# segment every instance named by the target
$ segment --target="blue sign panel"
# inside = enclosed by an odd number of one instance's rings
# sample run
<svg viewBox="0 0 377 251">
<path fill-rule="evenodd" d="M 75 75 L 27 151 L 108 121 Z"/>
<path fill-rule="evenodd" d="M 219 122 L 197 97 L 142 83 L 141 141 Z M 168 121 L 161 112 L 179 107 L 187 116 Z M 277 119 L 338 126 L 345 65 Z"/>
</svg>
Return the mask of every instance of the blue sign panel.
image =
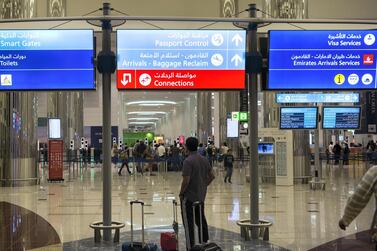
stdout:
<svg viewBox="0 0 377 251">
<path fill-rule="evenodd" d="M 93 30 L 0 30 L 0 91 L 23 90 L 64 90 L 87 89 L 95 89 L 95 72 L 94 63 L 93 34 Z"/>
<path fill-rule="evenodd" d="M 318 111 L 317 107 L 281 107 L 280 110 L 280 129 L 316 129 L 317 127 L 317 115 Z"/>
<path fill-rule="evenodd" d="M 246 33 L 242 30 L 117 30 L 117 85 L 119 89 L 243 89 L 245 81 L 245 47 Z"/>
<path fill-rule="evenodd" d="M 272 143 L 258 143 L 258 154 L 274 154 L 274 144 Z"/>
<path fill-rule="evenodd" d="M 335 93 L 337 94 L 329 93 L 277 93 L 276 96 L 276 103 L 280 104 L 289 103 L 358 103 L 359 101 L 359 93 Z"/>
<path fill-rule="evenodd" d="M 328 31 L 308 31 L 270 31 L 269 36 L 269 63 L 268 82 L 265 89 L 274 90 L 334 90 L 357 89 L 377 89 L 376 68 L 377 44 L 376 38 L 377 31 L 370 30 L 370 31 L 357 30 L 351 31 L 338 30 Z"/>
<path fill-rule="evenodd" d="M 358 129 L 360 124 L 360 107 L 324 107 L 323 110 L 323 118 L 322 125 L 323 129 Z"/>
</svg>

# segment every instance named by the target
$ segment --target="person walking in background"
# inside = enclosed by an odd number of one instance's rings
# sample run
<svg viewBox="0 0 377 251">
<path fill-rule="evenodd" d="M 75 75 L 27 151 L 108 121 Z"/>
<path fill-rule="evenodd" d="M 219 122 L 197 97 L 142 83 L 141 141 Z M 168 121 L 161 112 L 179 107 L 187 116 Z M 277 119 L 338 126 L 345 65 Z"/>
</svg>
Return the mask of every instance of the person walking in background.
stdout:
<svg viewBox="0 0 377 251">
<path fill-rule="evenodd" d="M 368 203 L 373 194 L 377 201 L 377 188 L 376 184 L 377 180 L 377 166 L 373 166 L 368 170 L 362 178 L 360 182 L 357 186 L 354 192 L 349 199 L 344 210 L 344 213 L 342 217 L 339 221 L 339 227 L 344 231 L 350 224 L 360 213 L 365 207 Z M 375 213 L 373 217 L 371 228 L 371 236 L 373 241 L 376 242 L 377 240 L 377 233 L 375 229 L 377 221 L 377 213 Z"/>
<path fill-rule="evenodd" d="M 204 211 L 204 204 L 208 187 L 215 177 L 213 173 L 213 170 L 206 158 L 197 153 L 198 145 L 198 140 L 192 136 L 186 139 L 186 149 L 188 156 L 183 162 L 182 179 L 181 187 L 179 196 L 181 200 L 181 205 L 182 217 L 186 238 L 186 247 L 188 251 L 195 245 L 194 232 L 194 220 L 199 229 L 199 235 L 203 236 L 203 243 L 207 242 L 209 238 L 208 227 Z M 200 213 L 199 206 L 195 208 L 195 220 L 193 216 L 193 203 L 198 201 L 203 203 Z M 202 228 L 200 228 L 200 215 L 202 215 Z"/>
<path fill-rule="evenodd" d="M 349 165 L 349 155 L 350 151 L 349 147 L 347 143 L 344 143 L 343 156 L 343 164 L 345 165 Z"/>
<path fill-rule="evenodd" d="M 118 156 L 119 152 L 117 144 L 113 144 L 113 145 L 111 153 L 111 159 L 112 163 L 116 166 L 116 165 L 118 161 Z"/>
<path fill-rule="evenodd" d="M 340 145 L 338 141 L 336 141 L 335 145 L 333 147 L 334 161 L 335 159 L 334 163 L 335 165 L 339 164 L 340 154 L 341 156 L 341 150 L 342 150 Z"/>
<path fill-rule="evenodd" d="M 129 168 L 128 161 L 129 156 L 128 155 L 128 147 L 127 149 L 126 146 L 124 150 L 120 152 L 119 157 L 120 160 L 122 164 L 118 172 L 118 175 L 121 176 L 122 168 L 123 170 L 124 166 L 126 166 L 128 173 L 131 174 L 131 172 Z"/>
<path fill-rule="evenodd" d="M 232 150 L 230 149 L 228 149 L 228 151 L 224 156 L 223 160 L 224 162 L 224 166 L 226 170 L 226 175 L 224 179 L 225 184 L 226 183 L 228 178 L 228 182 L 231 183 L 232 183 L 231 180 L 233 169 L 234 156 L 232 154 Z"/>
</svg>

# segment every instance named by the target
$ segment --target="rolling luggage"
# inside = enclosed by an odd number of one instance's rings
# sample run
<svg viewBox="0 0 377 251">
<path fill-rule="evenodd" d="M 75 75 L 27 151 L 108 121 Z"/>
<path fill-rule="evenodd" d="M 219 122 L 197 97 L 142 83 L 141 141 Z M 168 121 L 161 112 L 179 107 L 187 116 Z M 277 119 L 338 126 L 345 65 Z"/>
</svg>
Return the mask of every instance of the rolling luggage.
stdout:
<svg viewBox="0 0 377 251">
<path fill-rule="evenodd" d="M 135 200 L 134 201 L 130 201 L 131 215 L 131 242 L 126 242 L 122 244 L 122 251 L 158 251 L 160 250 L 156 244 L 149 244 L 145 243 L 144 236 L 144 201 Z M 133 229 L 133 204 L 140 204 L 141 206 L 142 220 L 142 241 L 140 242 L 134 242 L 133 239 L 134 232 Z"/>
<path fill-rule="evenodd" d="M 207 243 L 203 243 L 203 235 L 202 231 L 199 232 L 201 233 L 199 236 L 199 243 L 194 245 L 195 246 L 190 249 L 192 251 L 221 251 L 222 249 L 215 243 L 211 242 Z M 199 208 L 200 216 L 199 215 L 200 221 L 200 227 L 202 230 L 202 216 L 201 212 L 202 210 L 203 202 L 200 202 L 198 201 L 193 203 L 193 216 L 194 222 L 196 218 L 195 213 L 195 209 L 198 205 Z M 195 228 L 195 223 L 194 225 L 194 230 Z"/>
<path fill-rule="evenodd" d="M 162 232 L 160 235 L 160 242 L 161 248 L 165 251 L 178 251 L 178 212 L 177 208 L 178 206 L 176 200 L 173 200 L 173 222 L 172 226 L 174 231 L 172 232 Z"/>
</svg>

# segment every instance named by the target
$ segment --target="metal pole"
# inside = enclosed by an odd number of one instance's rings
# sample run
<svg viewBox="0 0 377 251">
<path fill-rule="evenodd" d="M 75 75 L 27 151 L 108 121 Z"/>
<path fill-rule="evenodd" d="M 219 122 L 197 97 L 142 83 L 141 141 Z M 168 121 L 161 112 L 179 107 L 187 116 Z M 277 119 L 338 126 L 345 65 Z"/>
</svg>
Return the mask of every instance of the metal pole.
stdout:
<svg viewBox="0 0 377 251">
<path fill-rule="evenodd" d="M 314 159 L 316 174 L 316 181 L 321 181 L 322 179 L 322 173 L 320 159 L 319 141 L 319 129 L 318 129 L 314 131 L 315 139 L 315 150 L 314 155 L 315 153 Z"/>
<path fill-rule="evenodd" d="M 112 196 L 111 183 L 112 185 L 111 158 L 111 90 L 111 73 L 106 71 L 102 75 L 103 79 L 102 84 L 103 93 L 102 97 L 103 105 L 103 127 L 102 131 L 103 143 L 102 147 L 103 157 L 103 166 L 102 170 L 103 174 L 103 226 L 111 226 L 112 220 L 111 216 L 112 212 L 111 202 Z M 107 20 L 102 20 L 102 53 L 109 54 L 111 53 L 111 21 Z M 106 16 L 110 14 L 110 3 L 103 3 L 103 15 Z M 105 242 L 111 240 L 111 229 L 106 229 L 103 232 Z"/>
<path fill-rule="evenodd" d="M 250 220 L 252 224 L 259 224 L 259 189 L 258 182 L 259 178 L 258 173 L 258 120 L 257 93 L 258 89 L 257 84 L 257 73 L 252 72 L 247 74 L 248 81 L 247 81 L 249 89 L 249 108 L 250 114 L 249 118 L 250 132 L 249 136 L 250 154 L 250 160 L 249 164 L 250 174 Z M 257 23 L 249 23 L 247 34 L 247 53 L 252 56 L 257 55 Z M 256 17 L 256 4 L 249 4 L 249 17 Z M 251 235 L 251 239 L 258 239 L 258 228 L 252 228 Z"/>
</svg>

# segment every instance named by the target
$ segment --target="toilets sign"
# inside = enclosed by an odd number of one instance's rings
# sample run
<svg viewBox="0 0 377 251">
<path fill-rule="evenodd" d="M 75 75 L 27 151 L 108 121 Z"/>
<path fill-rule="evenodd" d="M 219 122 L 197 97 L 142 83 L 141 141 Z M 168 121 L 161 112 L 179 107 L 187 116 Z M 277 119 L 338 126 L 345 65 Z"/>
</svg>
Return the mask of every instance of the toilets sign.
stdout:
<svg viewBox="0 0 377 251">
<path fill-rule="evenodd" d="M 377 89 L 376 61 L 377 49 L 377 31 L 373 30 L 333 30 L 311 31 L 305 30 L 303 31 L 270 31 L 269 36 L 269 63 L 268 82 L 265 89 L 272 90 L 344 90 L 348 89 L 359 90 Z"/>
<path fill-rule="evenodd" d="M 182 90 L 189 89 L 243 89 L 245 85 L 245 31 L 241 30 L 117 30 L 117 89 L 177 89 Z"/>
<path fill-rule="evenodd" d="M 0 91 L 53 90 L 76 90 L 95 89 L 95 76 L 93 38 L 93 30 L 0 30 Z"/>
</svg>

